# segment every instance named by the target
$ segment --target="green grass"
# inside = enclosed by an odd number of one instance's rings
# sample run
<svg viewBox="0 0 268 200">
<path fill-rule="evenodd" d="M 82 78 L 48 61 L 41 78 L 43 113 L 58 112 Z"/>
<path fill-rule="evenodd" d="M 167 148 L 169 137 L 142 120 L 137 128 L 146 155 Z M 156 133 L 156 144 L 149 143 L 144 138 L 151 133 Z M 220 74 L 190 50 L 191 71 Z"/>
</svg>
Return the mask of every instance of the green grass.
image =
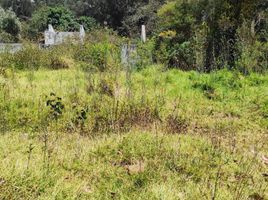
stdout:
<svg viewBox="0 0 268 200">
<path fill-rule="evenodd" d="M 238 73 L 223 70 L 209 74 L 200 74 L 196 72 L 184 72 L 177 70 L 162 71 L 161 66 L 152 66 L 138 72 L 133 72 L 127 81 L 125 72 L 86 73 L 78 69 L 25 71 L 7 71 L 6 76 L 0 76 L 0 126 L 2 134 L 0 136 L 0 199 L 174 199 L 268 199 L 267 182 L 267 166 L 262 158 L 268 154 L 267 135 L 268 125 L 267 121 L 268 105 L 268 75 L 253 74 L 245 77 Z M 60 102 L 65 106 L 57 121 L 52 117 L 53 111 L 46 104 L 52 92 L 61 98 Z M 80 119 L 83 110 L 86 114 L 85 119 Z"/>
<path fill-rule="evenodd" d="M 255 193 L 262 193 L 265 188 L 265 181 L 261 174 L 261 165 L 256 163 L 254 156 L 232 154 L 213 147 L 205 138 L 174 135 L 155 135 L 145 132 L 132 132 L 121 136 L 113 136 L 96 140 L 92 140 L 76 135 L 66 135 L 60 139 L 50 136 L 49 147 L 52 155 L 49 161 L 49 167 L 45 166 L 42 157 L 42 143 L 39 139 L 29 140 L 26 135 L 11 134 L 2 136 L 1 141 L 1 175 L 4 181 L 0 188 L 1 198 L 12 199 L 90 199 L 111 199 L 113 195 L 118 199 L 206 199 L 210 198 L 215 186 L 215 182 L 218 181 L 217 199 L 231 199 L 237 195 L 241 200 Z M 144 170 L 132 174 L 127 171 L 125 166 L 134 164 L 139 161 L 145 164 Z M 27 147 L 30 143 L 34 144 L 31 160 L 27 171 Z M 220 180 L 216 179 L 218 171 L 220 172 Z"/>
</svg>

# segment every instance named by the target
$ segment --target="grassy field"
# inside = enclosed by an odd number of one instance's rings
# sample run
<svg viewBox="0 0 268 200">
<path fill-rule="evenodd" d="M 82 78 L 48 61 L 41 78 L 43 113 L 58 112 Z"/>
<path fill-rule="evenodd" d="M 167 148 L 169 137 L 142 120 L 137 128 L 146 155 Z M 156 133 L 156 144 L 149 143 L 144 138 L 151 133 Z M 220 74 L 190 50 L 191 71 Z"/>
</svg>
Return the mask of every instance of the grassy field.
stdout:
<svg viewBox="0 0 268 200">
<path fill-rule="evenodd" d="M 87 72 L 74 68 L 59 70 L 17 71 L 7 70 L 0 75 L 0 199 L 168 199 L 246 199 L 259 200 L 268 198 L 268 143 L 268 76 L 255 74 L 244 76 L 236 72 L 223 70 L 209 74 L 200 74 L 196 72 L 184 72 L 177 70 L 163 70 L 161 66 L 152 66 L 140 71 Z"/>
</svg>

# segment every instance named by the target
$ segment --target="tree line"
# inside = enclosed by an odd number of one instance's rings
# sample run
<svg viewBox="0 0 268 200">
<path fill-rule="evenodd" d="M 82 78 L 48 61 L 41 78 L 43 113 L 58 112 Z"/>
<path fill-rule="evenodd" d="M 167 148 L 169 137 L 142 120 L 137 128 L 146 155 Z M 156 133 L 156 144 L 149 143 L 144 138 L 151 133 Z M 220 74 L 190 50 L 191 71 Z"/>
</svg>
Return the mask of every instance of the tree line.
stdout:
<svg viewBox="0 0 268 200">
<path fill-rule="evenodd" d="M 208 72 L 212 70 L 228 66 L 230 68 L 241 68 L 246 73 L 252 69 L 267 70 L 268 40 L 268 1 L 258 0 L 177 0 L 170 1 L 160 0 L 82 0 L 75 1 L 71 0 L 0 0 L 0 4 L 2 8 L 0 12 L 0 40 L 18 40 L 22 38 L 32 39 L 36 40 L 39 36 L 47 27 L 49 23 L 53 25 L 58 30 L 70 31 L 76 29 L 79 24 L 83 24 L 88 31 L 105 26 L 117 31 L 119 35 L 128 36 L 134 38 L 138 36 L 140 32 L 140 26 L 144 23 L 147 27 L 147 31 L 153 43 L 153 57 L 156 62 L 164 63 L 168 66 L 177 67 L 188 70 L 194 69 Z"/>
<path fill-rule="evenodd" d="M 21 20 L 26 21 L 31 21 L 31 18 L 36 16 L 39 12 L 43 12 L 45 7 L 62 7 L 68 10 L 65 14 L 72 17 L 90 17 L 95 19 L 100 25 L 106 24 L 110 27 L 117 30 L 120 34 L 127 35 L 133 33 L 132 27 L 134 22 L 135 25 L 139 25 L 142 23 L 149 22 L 157 10 L 164 2 L 164 0 L 112 0 L 114 1 L 106 0 L 81 0 L 77 1 L 69 0 L 0 0 L 0 5 L 5 9 L 11 9 Z M 72 13 L 67 13 L 69 10 Z"/>
</svg>

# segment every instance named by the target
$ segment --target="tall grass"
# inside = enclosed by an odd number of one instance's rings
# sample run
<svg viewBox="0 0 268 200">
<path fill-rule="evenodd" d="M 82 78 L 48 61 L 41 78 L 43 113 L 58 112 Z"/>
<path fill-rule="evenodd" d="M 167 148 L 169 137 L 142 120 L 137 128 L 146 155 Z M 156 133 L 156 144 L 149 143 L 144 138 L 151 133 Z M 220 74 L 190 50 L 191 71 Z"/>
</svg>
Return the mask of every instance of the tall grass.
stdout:
<svg viewBox="0 0 268 200">
<path fill-rule="evenodd" d="M 25 45 L 25 49 L 15 54 L 1 53 L 0 93 L 0 199 L 265 199 L 267 195 L 267 179 L 265 158 L 268 152 L 267 141 L 267 98 L 268 78 L 266 74 L 261 75 L 252 73 L 246 76 L 238 71 L 221 70 L 210 74 L 201 74 L 194 71 L 166 70 L 162 65 L 142 67 L 137 69 L 121 66 L 119 55 L 120 42 L 109 43 L 117 38 L 101 36 L 93 42 L 89 37 L 86 46 L 65 45 L 43 50 L 29 44 Z M 143 60 L 147 64 L 151 61 Z"/>
</svg>

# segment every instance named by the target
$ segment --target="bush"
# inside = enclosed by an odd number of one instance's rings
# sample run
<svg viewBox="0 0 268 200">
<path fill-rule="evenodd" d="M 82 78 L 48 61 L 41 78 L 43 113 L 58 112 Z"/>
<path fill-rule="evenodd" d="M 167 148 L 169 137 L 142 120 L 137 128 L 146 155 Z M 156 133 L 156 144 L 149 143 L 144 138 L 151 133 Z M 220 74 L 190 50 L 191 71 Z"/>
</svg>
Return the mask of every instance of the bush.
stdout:
<svg viewBox="0 0 268 200">
<path fill-rule="evenodd" d="M 24 45 L 23 49 L 15 53 L 11 60 L 12 66 L 16 67 L 15 68 L 20 70 L 25 69 L 36 69 L 40 68 L 43 62 L 43 56 L 41 51 L 37 45 L 35 45 L 27 43 L 27 44 Z"/>
<path fill-rule="evenodd" d="M 73 59 L 73 55 L 75 50 L 74 45 L 70 44 L 64 44 L 46 49 L 41 48 L 37 45 L 29 42 L 24 42 L 21 50 L 14 53 L 10 53 L 7 51 L 0 53 L 0 67 L 4 68 L 8 68 L 13 67 L 19 70 L 25 70 L 29 69 L 32 70 L 36 70 L 42 67 L 50 69 L 64 69 L 69 68 L 74 65 Z"/>
<path fill-rule="evenodd" d="M 11 35 L 11 34 L 4 32 L 0 32 L 0 42 L 11 43 L 15 41 L 16 41 L 18 40 Z"/>
<path fill-rule="evenodd" d="M 25 43 L 23 48 L 22 50 L 15 53 L 13 57 L 13 64 L 15 68 L 20 70 L 27 69 L 31 69 L 36 70 L 43 66 L 47 66 L 48 64 L 48 60 L 46 52 L 42 50 L 36 45 L 28 43 Z"/>
<path fill-rule="evenodd" d="M 97 27 L 97 23 L 95 19 L 91 17 L 85 16 L 80 16 L 78 19 L 72 12 L 72 11 L 67 8 L 63 6 L 43 6 L 34 12 L 30 24 L 29 22 L 28 32 L 29 39 L 32 38 L 38 39 L 38 34 L 46 30 L 49 24 L 53 25 L 53 26 L 56 30 L 63 31 L 75 31 L 79 30 L 79 25 L 83 25 L 85 29 L 85 31 L 90 31 Z"/>
<path fill-rule="evenodd" d="M 106 70 L 111 69 L 117 65 L 118 65 L 119 61 L 119 48 L 116 46 L 107 42 L 99 42 L 101 43 L 92 44 L 88 43 L 86 44 L 81 48 L 80 48 L 76 54 L 76 59 L 85 63 L 86 63 L 87 67 L 84 66 L 83 68 L 96 68 L 98 71 L 103 72 Z"/>
<path fill-rule="evenodd" d="M 97 23 L 95 19 L 91 17 L 86 16 L 82 16 L 80 17 L 76 20 L 78 24 L 83 25 L 86 32 L 87 31 L 91 31 L 95 28 L 97 27 Z"/>
<path fill-rule="evenodd" d="M 241 42 L 240 44 L 240 48 L 242 53 L 237 62 L 236 65 L 238 69 L 239 70 L 245 74 L 248 74 L 252 72 L 265 73 L 268 69 L 268 42 L 262 42 L 256 41 L 252 44 L 246 44 Z"/>
<path fill-rule="evenodd" d="M 34 12 L 30 23 L 29 30 L 29 36 L 31 36 L 31 38 L 39 36 L 38 35 L 38 33 L 45 31 L 47 28 L 48 24 L 52 24 L 53 25 L 55 29 L 59 30 L 66 31 L 74 30 L 79 28 L 79 24 L 75 21 L 75 18 L 72 12 L 68 9 L 62 6 L 53 7 L 49 7 L 45 6 L 40 8 Z"/>
<path fill-rule="evenodd" d="M 21 29 L 21 24 L 19 20 L 14 12 L 10 10 L 5 11 L 4 9 L 0 7 L 0 42 L 16 42 L 18 41 L 20 36 L 19 36 Z"/>
<path fill-rule="evenodd" d="M 260 2 L 250 1 L 241 3 L 241 12 L 236 12 L 239 6 L 235 3 L 228 1 L 198 1 L 194 3 L 191 1 L 176 0 L 168 1 L 159 9 L 158 14 L 159 27 L 156 46 L 156 50 L 159 60 L 171 67 L 177 67 L 184 70 L 198 69 L 205 72 L 210 72 L 216 69 L 221 69 L 228 65 L 231 70 L 236 67 L 241 71 L 247 73 L 254 71 L 262 72 L 267 71 L 267 30 L 267 15 L 260 16 L 259 22 L 254 25 L 252 18 L 253 13 L 260 13 L 267 8 Z"/>
<path fill-rule="evenodd" d="M 146 43 L 139 42 L 137 48 L 138 61 L 137 64 L 137 69 L 143 69 L 153 64 L 153 52 L 155 44 L 155 42 L 154 38 L 151 39 L 146 41 Z"/>
<path fill-rule="evenodd" d="M 159 36 L 156 40 L 155 53 L 155 57 L 157 61 L 166 65 L 166 66 L 179 68 L 185 70 L 191 70 L 195 68 L 195 53 L 193 49 L 193 43 L 191 40 L 178 43 L 176 40 L 176 32 L 174 31 L 167 31 L 159 34 Z"/>
</svg>

